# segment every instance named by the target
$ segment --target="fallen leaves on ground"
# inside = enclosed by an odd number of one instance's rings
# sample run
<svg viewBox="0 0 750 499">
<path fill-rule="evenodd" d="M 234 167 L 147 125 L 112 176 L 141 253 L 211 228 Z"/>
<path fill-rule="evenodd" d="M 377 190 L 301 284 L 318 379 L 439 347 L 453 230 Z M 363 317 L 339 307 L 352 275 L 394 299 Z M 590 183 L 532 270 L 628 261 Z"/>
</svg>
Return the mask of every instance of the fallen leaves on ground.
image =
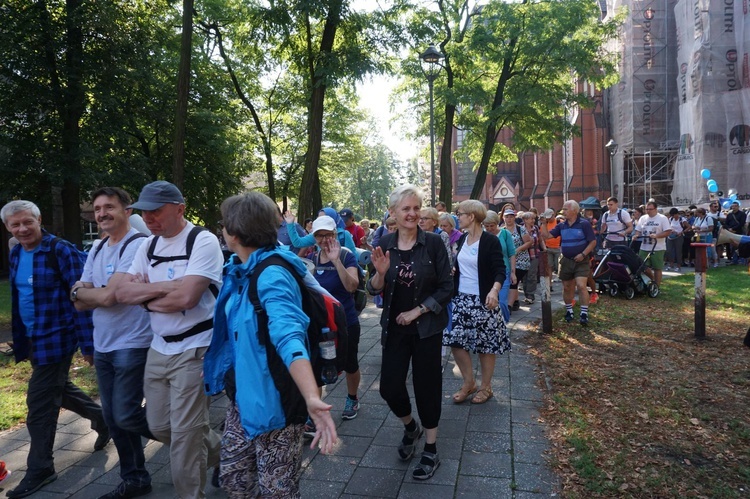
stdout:
<svg viewBox="0 0 750 499">
<path fill-rule="evenodd" d="M 552 464 L 561 476 L 564 497 L 750 497 L 750 350 L 741 345 L 744 332 L 750 324 L 747 308 L 707 309 L 707 340 L 698 342 L 693 334 L 693 302 L 688 296 L 682 305 L 643 297 L 631 301 L 602 295 L 598 304 L 591 307 L 589 328 L 563 323 L 557 315 L 553 335 L 532 334 L 527 336 L 533 352 L 543 364 L 547 386 L 552 387 L 542 415 L 549 424 L 552 447 Z"/>
</svg>

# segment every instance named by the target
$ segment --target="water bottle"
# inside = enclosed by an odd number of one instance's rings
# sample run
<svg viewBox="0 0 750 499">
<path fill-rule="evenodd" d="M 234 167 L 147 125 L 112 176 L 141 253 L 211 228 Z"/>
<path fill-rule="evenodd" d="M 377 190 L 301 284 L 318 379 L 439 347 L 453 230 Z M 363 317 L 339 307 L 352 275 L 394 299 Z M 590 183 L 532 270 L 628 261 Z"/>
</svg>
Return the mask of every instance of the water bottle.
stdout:
<svg viewBox="0 0 750 499">
<path fill-rule="evenodd" d="M 323 366 L 321 374 L 321 377 L 324 384 L 332 384 L 336 382 L 338 378 L 338 372 L 335 365 L 336 353 L 336 346 L 329 328 L 323 328 L 321 332 L 323 339 L 324 340 L 319 342 L 320 354 L 323 361 Z"/>
</svg>

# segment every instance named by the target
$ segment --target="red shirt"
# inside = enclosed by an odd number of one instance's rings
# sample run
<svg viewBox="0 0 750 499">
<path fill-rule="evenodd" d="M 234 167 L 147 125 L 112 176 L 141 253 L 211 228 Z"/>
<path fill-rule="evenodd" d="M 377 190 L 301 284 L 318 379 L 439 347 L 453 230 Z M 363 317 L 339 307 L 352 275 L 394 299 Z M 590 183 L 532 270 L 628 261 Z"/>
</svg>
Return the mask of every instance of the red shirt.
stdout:
<svg viewBox="0 0 750 499">
<path fill-rule="evenodd" d="M 359 224 L 353 223 L 352 225 L 345 227 L 346 229 L 351 235 L 357 248 L 361 248 L 362 244 L 361 240 L 365 235 L 364 230 Z"/>
</svg>

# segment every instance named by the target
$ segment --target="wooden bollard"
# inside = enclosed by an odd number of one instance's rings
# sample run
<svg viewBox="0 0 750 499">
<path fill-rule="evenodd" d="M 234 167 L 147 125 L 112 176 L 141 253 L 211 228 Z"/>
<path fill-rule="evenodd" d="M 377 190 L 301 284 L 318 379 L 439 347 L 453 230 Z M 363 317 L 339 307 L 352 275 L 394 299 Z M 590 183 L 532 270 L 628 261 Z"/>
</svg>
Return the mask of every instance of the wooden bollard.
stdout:
<svg viewBox="0 0 750 499">
<path fill-rule="evenodd" d="M 707 260 L 707 249 L 713 245 L 709 243 L 691 243 L 691 246 L 695 248 L 695 289 L 694 312 L 694 316 L 695 338 L 702 340 L 706 338 L 706 282 Z"/>
<path fill-rule="evenodd" d="M 551 287 L 551 272 L 548 263 L 546 250 L 541 252 L 539 264 L 539 272 L 542 277 L 540 280 L 542 287 L 541 300 L 542 322 L 542 332 L 545 334 L 552 334 L 552 320 L 551 297 L 550 289 Z"/>
</svg>

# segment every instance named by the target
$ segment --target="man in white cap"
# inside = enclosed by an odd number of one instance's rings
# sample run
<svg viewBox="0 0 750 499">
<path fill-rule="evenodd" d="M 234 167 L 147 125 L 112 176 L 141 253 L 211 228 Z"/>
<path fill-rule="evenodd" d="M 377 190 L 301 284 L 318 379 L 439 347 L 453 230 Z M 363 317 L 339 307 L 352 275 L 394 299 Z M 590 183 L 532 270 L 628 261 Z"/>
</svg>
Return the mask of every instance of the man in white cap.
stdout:
<svg viewBox="0 0 750 499">
<path fill-rule="evenodd" d="M 213 311 L 221 280 L 224 258 L 217 238 L 207 230 L 195 226 L 184 218 L 185 202 L 178 188 L 167 181 L 157 181 L 144 186 L 137 202 L 127 208 L 141 209 L 143 218 L 152 235 L 140 246 L 126 277 L 116 293 L 118 302 L 143 306 L 150 316 L 153 339 L 148 353 L 144 376 L 144 388 L 149 429 L 158 440 L 170 446 L 171 473 L 177 494 L 183 499 L 205 497 L 206 470 L 219 464 L 220 436 L 209 428 L 208 402 L 204 391 L 202 375 L 204 355 L 211 341 L 213 329 Z"/>
</svg>

